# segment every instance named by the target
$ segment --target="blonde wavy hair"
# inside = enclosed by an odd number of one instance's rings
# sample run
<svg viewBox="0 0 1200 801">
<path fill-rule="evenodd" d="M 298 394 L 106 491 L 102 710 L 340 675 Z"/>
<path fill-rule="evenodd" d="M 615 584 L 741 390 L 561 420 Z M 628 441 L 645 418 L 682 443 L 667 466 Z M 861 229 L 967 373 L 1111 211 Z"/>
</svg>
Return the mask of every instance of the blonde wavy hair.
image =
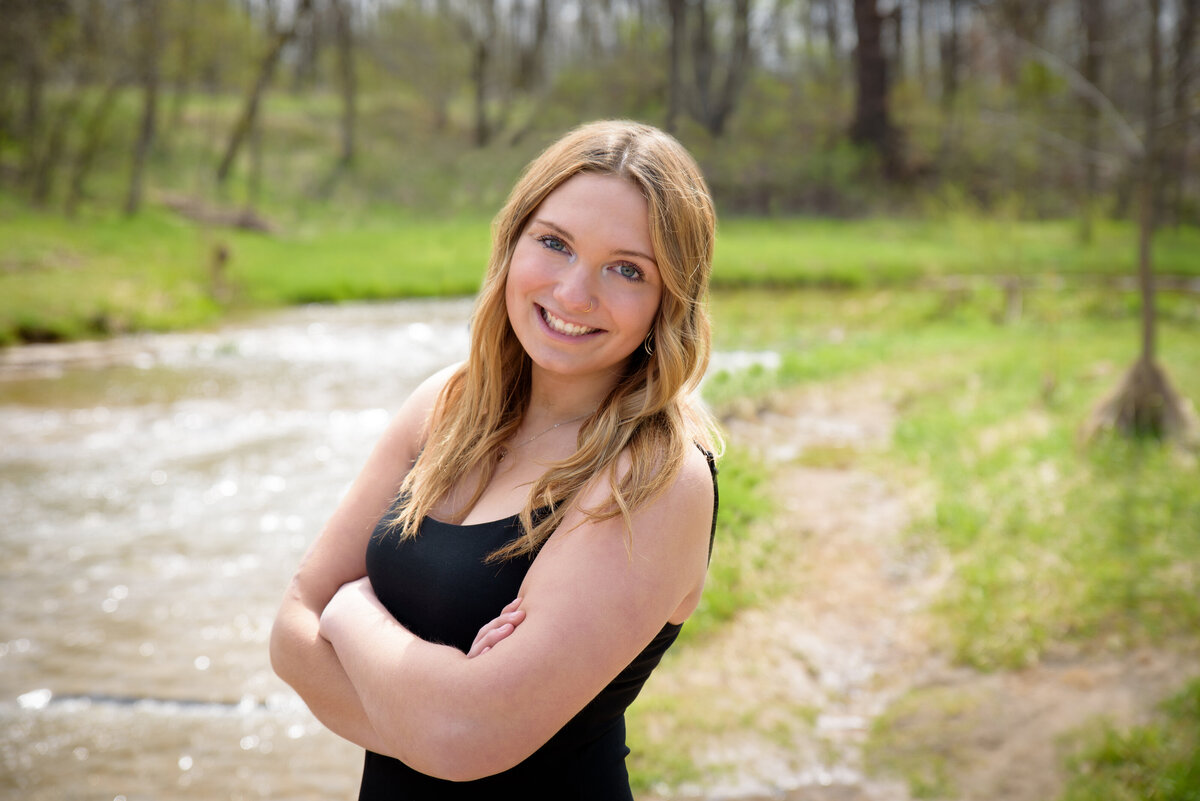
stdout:
<svg viewBox="0 0 1200 801">
<path fill-rule="evenodd" d="M 531 216 L 549 194 L 578 173 L 615 176 L 631 181 L 647 199 L 652 247 L 664 290 L 651 331 L 652 349 L 638 348 L 626 361 L 623 375 L 594 413 L 581 423 L 574 455 L 553 465 L 534 483 L 520 515 L 522 535 L 490 556 L 494 561 L 534 553 L 558 526 L 580 492 L 594 477 L 606 474 L 612 501 L 600 508 L 582 509 L 586 519 L 605 520 L 621 515 L 631 536 L 630 514 L 665 490 L 677 476 L 689 446 L 720 450 L 715 424 L 695 394 L 710 356 L 710 325 L 706 303 L 715 236 L 715 213 L 708 188 L 694 160 L 674 138 L 652 126 L 626 121 L 603 121 L 580 126 L 553 144 L 528 166 L 493 223 L 493 243 L 488 270 L 473 311 L 468 360 L 446 383 L 435 407 L 423 451 L 399 490 L 404 503 L 393 524 L 402 528 L 402 537 L 415 536 L 421 520 L 450 492 L 456 480 L 479 467 L 479 482 L 456 522 L 460 522 L 480 498 L 494 474 L 500 448 L 517 432 L 530 397 L 531 362 L 510 325 L 504 291 L 514 249 Z M 630 468 L 618 476 L 618 456 L 628 449 Z"/>
</svg>

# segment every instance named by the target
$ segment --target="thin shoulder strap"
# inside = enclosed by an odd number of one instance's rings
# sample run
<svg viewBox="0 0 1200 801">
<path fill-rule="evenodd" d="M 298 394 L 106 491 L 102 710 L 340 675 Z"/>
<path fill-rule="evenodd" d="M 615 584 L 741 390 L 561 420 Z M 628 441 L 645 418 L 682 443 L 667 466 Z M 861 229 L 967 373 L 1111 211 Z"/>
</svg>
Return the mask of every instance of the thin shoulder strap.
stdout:
<svg viewBox="0 0 1200 801">
<path fill-rule="evenodd" d="M 717 477 L 718 471 L 713 453 L 697 444 L 697 446 L 705 456 L 707 462 L 712 476 L 713 486 L 713 508 L 708 555 L 710 563 L 715 539 L 716 526 L 719 504 L 719 495 Z"/>
</svg>

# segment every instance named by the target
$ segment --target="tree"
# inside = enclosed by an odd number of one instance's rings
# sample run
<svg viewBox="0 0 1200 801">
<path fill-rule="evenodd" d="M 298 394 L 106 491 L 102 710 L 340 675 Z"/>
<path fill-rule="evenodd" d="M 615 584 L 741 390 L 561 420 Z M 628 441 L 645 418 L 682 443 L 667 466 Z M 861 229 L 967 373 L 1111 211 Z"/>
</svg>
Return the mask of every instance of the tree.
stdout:
<svg viewBox="0 0 1200 801">
<path fill-rule="evenodd" d="M 355 136 L 357 113 L 357 75 L 355 67 L 355 53 L 350 0 L 333 0 L 337 44 L 339 73 L 343 110 L 341 125 L 341 152 L 339 160 L 339 166 L 348 166 L 353 162 L 355 155 Z"/>
<path fill-rule="evenodd" d="M 667 131 L 675 133 L 678 117 L 682 110 L 685 94 L 682 71 L 682 60 L 686 27 L 686 0 L 665 0 L 670 24 L 670 32 L 668 50 L 668 94 L 665 127 Z"/>
<path fill-rule="evenodd" d="M 733 34 L 724 79 L 718 88 L 714 76 L 717 58 L 713 47 L 713 33 L 706 0 L 697 0 L 696 5 L 697 19 L 693 34 L 692 59 L 695 75 L 693 115 L 715 139 L 720 137 L 736 104 L 737 96 L 747 76 L 749 57 L 749 0 L 733 0 Z"/>
<path fill-rule="evenodd" d="M 1189 135 L 1191 116 L 1189 106 L 1195 74 L 1197 67 L 1193 64 L 1198 22 L 1200 15 L 1200 0 L 1180 0 L 1181 7 L 1176 34 L 1175 56 L 1172 74 L 1172 101 L 1170 134 L 1164 148 L 1165 180 L 1165 192 L 1168 196 L 1166 210 L 1177 224 L 1185 215 L 1185 185 L 1189 170 Z"/>
<path fill-rule="evenodd" d="M 1084 182 L 1082 208 L 1084 242 L 1091 242 L 1093 235 L 1093 219 L 1099 186 L 1096 155 L 1099 151 L 1099 136 L 1100 110 L 1097 105 L 1084 99 L 1082 105 L 1084 127 L 1083 136 Z M 1106 26 L 1105 0 L 1079 0 L 1079 9 L 1084 31 L 1084 49 L 1080 72 L 1085 82 L 1095 87 L 1101 87 L 1101 68 Z"/>
<path fill-rule="evenodd" d="M 137 0 L 138 24 L 139 81 L 142 87 L 143 106 L 138 135 L 134 148 L 131 163 L 130 179 L 125 204 L 125 213 L 130 216 L 139 210 L 143 194 L 145 165 L 155 138 L 159 87 L 159 58 L 161 34 L 160 0 Z"/>
<path fill-rule="evenodd" d="M 666 0 L 670 31 L 668 51 L 668 103 L 665 128 L 674 131 L 679 113 L 685 105 L 693 118 L 715 138 L 721 137 L 737 104 L 738 96 L 748 76 L 750 64 L 749 0 L 734 0 L 731 9 L 731 34 L 723 79 L 716 78 L 722 64 L 714 42 L 716 23 L 706 0 Z M 690 86 L 685 82 L 684 55 L 690 60 L 692 79 Z"/>
<path fill-rule="evenodd" d="M 533 89 L 543 78 L 545 44 L 550 30 L 549 0 L 538 0 L 533 16 L 533 30 L 528 44 L 519 48 L 515 80 L 516 89 L 527 91 Z M 516 8 L 521 12 L 525 11 L 525 6 L 521 4 Z"/>
<path fill-rule="evenodd" d="M 885 174 L 894 178 L 900 171 L 897 134 L 891 123 L 888 105 L 887 65 L 882 42 L 882 18 L 878 10 L 876 0 L 854 0 L 854 16 L 858 40 L 855 55 L 857 88 L 855 117 L 851 129 L 851 140 L 872 148 L 881 156 Z"/>
<path fill-rule="evenodd" d="M 1138 283 L 1141 296 L 1141 348 L 1139 356 L 1115 392 L 1097 408 L 1089 425 L 1091 433 L 1111 429 L 1130 435 L 1164 438 L 1183 438 L 1190 435 L 1193 425 L 1186 404 L 1173 387 L 1166 373 L 1156 361 L 1157 350 L 1155 281 L 1153 267 L 1153 236 L 1156 223 L 1154 190 L 1157 183 L 1159 110 L 1158 97 L 1162 87 L 1161 66 L 1161 0 L 1150 0 L 1149 43 L 1149 77 L 1145 92 L 1145 130 L 1140 161 Z"/>
<path fill-rule="evenodd" d="M 224 153 L 216 172 L 217 183 L 222 186 L 227 179 L 240 149 L 255 125 L 262 96 L 272 77 L 285 47 L 294 38 L 298 27 L 312 14 L 314 0 L 300 0 L 290 25 L 277 25 L 271 43 L 260 64 L 256 80 L 248 90 L 240 113 L 230 134 Z"/>
<path fill-rule="evenodd" d="M 961 49 L 960 42 L 960 6 L 964 5 L 964 0 L 946 0 L 947 6 L 945 17 L 946 28 L 940 33 L 940 52 L 942 103 L 943 109 L 952 109 L 959 90 Z"/>
</svg>

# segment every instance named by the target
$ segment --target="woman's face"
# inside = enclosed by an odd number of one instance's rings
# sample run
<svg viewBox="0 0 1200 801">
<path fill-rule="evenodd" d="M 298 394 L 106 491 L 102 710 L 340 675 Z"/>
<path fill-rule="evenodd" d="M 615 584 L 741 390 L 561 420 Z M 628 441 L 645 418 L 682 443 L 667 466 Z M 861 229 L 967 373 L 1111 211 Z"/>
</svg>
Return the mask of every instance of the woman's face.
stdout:
<svg viewBox="0 0 1200 801">
<path fill-rule="evenodd" d="M 647 202 L 635 184 L 614 176 L 578 174 L 565 182 L 545 198 L 521 233 L 513 254 L 506 283 L 506 301 L 509 320 L 519 340 L 537 367 L 564 377 L 612 376 L 649 334 L 662 296 L 662 284 L 651 242 Z"/>
</svg>

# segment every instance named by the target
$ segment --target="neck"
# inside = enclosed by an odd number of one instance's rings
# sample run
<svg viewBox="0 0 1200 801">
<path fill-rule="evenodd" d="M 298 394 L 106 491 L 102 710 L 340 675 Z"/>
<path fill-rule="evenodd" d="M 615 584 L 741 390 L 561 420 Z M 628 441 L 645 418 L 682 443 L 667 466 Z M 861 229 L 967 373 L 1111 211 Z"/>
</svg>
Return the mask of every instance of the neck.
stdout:
<svg viewBox="0 0 1200 801">
<path fill-rule="evenodd" d="M 617 375 L 575 379 L 546 375 L 534 365 L 531 379 L 529 404 L 526 411 L 526 423 L 542 423 L 549 424 L 592 413 L 600 404 L 616 383 Z"/>
</svg>

